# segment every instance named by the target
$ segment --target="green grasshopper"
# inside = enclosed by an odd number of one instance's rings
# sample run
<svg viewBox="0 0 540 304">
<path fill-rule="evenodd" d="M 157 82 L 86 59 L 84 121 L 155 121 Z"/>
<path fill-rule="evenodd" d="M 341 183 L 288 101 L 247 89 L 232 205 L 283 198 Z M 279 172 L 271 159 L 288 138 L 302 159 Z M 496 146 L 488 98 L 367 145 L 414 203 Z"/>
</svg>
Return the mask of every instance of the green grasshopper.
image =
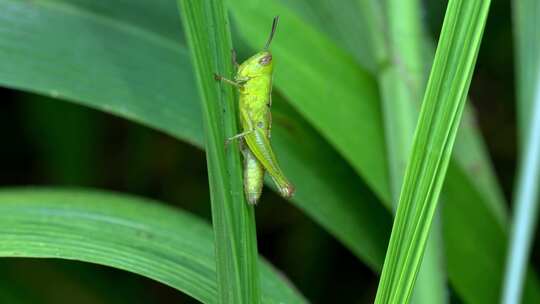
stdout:
<svg viewBox="0 0 540 304">
<path fill-rule="evenodd" d="M 294 187 L 286 178 L 279 166 L 270 144 L 271 130 L 271 114 L 270 109 L 271 105 L 272 77 L 273 68 L 272 55 L 269 48 L 277 27 L 278 17 L 276 16 L 273 20 L 271 32 L 264 49 L 239 65 L 236 61 L 236 54 L 232 52 L 232 60 L 237 72 L 233 81 L 216 74 L 214 79 L 222 81 L 237 87 L 239 94 L 239 110 L 242 132 L 227 139 L 226 144 L 236 139 L 240 139 L 240 146 L 244 159 L 244 189 L 247 200 L 251 204 L 256 204 L 261 195 L 265 170 L 269 173 L 283 197 L 290 198 L 294 192 Z"/>
</svg>

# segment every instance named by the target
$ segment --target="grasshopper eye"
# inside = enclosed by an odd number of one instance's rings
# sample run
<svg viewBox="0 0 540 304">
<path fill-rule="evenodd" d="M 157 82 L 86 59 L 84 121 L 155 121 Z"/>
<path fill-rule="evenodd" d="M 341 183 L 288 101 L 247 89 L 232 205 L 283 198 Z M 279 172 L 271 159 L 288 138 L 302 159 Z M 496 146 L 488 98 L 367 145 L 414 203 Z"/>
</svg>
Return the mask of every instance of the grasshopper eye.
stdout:
<svg viewBox="0 0 540 304">
<path fill-rule="evenodd" d="M 273 55 L 269 54 L 263 57 L 259 60 L 259 63 L 264 66 L 268 65 L 272 60 L 272 56 Z"/>
</svg>

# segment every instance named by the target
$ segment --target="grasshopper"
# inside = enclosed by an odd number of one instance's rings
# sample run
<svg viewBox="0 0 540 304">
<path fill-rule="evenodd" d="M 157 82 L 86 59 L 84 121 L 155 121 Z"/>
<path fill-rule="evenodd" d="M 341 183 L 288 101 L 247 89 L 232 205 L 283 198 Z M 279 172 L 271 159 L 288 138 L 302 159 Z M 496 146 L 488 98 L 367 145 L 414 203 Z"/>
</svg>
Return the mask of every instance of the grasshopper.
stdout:
<svg viewBox="0 0 540 304">
<path fill-rule="evenodd" d="M 271 101 L 273 66 L 273 59 L 269 47 L 276 31 L 278 20 L 277 15 L 273 20 L 271 32 L 263 51 L 257 53 L 239 65 L 236 61 L 236 54 L 232 51 L 232 58 L 236 71 L 235 78 L 231 80 L 216 74 L 215 79 L 235 86 L 239 92 L 239 113 L 242 132 L 227 139 L 225 145 L 238 138 L 244 161 L 244 190 L 247 201 L 251 204 L 256 204 L 261 194 L 265 172 L 268 172 L 283 197 L 290 198 L 294 192 L 294 187 L 287 179 L 280 168 L 270 144 L 271 130 Z"/>
</svg>

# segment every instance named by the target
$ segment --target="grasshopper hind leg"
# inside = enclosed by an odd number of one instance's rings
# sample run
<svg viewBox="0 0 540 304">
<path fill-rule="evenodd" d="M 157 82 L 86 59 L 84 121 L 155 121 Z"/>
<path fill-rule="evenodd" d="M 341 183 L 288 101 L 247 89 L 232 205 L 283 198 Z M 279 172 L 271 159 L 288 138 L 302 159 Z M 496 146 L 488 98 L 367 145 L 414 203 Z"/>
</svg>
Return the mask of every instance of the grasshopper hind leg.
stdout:
<svg viewBox="0 0 540 304">
<path fill-rule="evenodd" d="M 257 203 L 261 195 L 262 191 L 264 176 L 265 172 L 263 167 L 260 163 L 247 147 L 241 140 L 241 148 L 244 159 L 244 189 L 246 197 L 248 203 L 253 205 Z"/>
</svg>

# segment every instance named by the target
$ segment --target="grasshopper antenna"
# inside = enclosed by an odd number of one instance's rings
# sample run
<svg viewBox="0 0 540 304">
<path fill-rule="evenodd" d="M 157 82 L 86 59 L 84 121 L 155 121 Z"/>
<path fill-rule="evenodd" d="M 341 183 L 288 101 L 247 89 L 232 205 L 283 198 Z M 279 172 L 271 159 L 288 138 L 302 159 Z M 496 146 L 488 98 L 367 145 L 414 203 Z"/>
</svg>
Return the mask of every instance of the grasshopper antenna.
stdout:
<svg viewBox="0 0 540 304">
<path fill-rule="evenodd" d="M 273 20 L 272 26 L 271 30 L 270 35 L 267 42 L 266 43 L 264 50 L 268 50 L 269 47 L 275 34 L 276 29 L 278 24 L 279 18 L 279 16 L 275 16 Z"/>
</svg>

